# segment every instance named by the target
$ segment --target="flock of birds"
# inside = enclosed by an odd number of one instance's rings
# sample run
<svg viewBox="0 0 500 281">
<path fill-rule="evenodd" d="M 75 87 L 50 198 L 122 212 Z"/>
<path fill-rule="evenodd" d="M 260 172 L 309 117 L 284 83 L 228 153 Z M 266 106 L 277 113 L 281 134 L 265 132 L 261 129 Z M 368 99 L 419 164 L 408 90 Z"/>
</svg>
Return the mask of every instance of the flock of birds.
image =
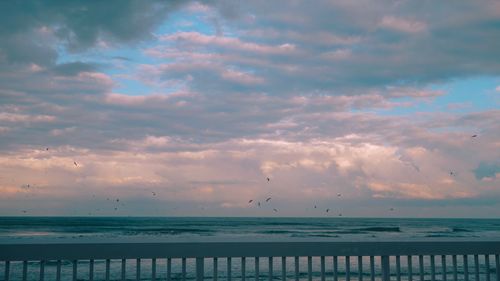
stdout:
<svg viewBox="0 0 500 281">
<path fill-rule="evenodd" d="M 254 199 L 249 199 L 248 204 L 256 203 L 257 207 L 260 208 L 264 203 L 268 204 L 272 201 L 272 197 L 267 197 L 263 202 L 259 201 L 255 201 Z M 113 201 L 117 204 L 121 203 L 120 202 L 120 198 L 112 199 L 108 197 L 105 201 Z M 23 184 L 21 187 L 24 189 L 29 189 L 34 186 L 30 184 Z M 456 177 L 456 172 L 454 171 L 449 171 L 449 176 Z M 330 213 L 331 209 L 327 207 L 324 212 L 326 214 Z M 80 167 L 77 161 L 73 161 L 73 165 L 76 167 Z M 114 205 L 114 211 L 118 211 L 119 209 L 118 205 Z M 158 194 L 154 191 L 150 191 L 155 198 Z M 477 134 L 473 134 L 470 138 L 477 138 L 478 136 Z M 267 183 L 270 183 L 271 181 L 270 177 L 266 177 Z M 276 208 L 272 208 L 273 212 L 277 213 L 278 209 Z M 337 193 L 337 197 L 341 198 L 342 194 L 341 193 Z M 388 211 L 396 211 L 392 206 Z M 25 214 L 29 212 L 26 210 L 20 211 Z M 338 217 L 343 217 L 342 213 L 338 213 Z M 314 209 L 318 209 L 317 205 L 314 205 Z M 121 206 L 124 206 L 124 203 L 122 201 Z M 44 150 L 49 151 L 48 147 Z M 95 194 L 91 196 L 95 198 Z M 96 209 L 96 211 L 100 211 L 100 209 Z M 87 213 L 90 215 L 93 213 Z"/>
</svg>

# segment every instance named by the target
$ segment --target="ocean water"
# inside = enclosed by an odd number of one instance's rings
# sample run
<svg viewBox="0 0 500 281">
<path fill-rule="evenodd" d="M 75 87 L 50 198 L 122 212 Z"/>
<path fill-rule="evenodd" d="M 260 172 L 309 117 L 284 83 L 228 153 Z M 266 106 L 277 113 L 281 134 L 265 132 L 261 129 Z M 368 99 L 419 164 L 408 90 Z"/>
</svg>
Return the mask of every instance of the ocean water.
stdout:
<svg viewBox="0 0 500 281">
<path fill-rule="evenodd" d="M 500 239 L 500 219 L 447 219 L 343 218 L 171 218 L 144 217 L 140 218 L 118 217 L 0 217 L 0 241 L 30 242 L 47 239 L 62 241 L 95 239 L 132 238 L 178 238 L 198 240 L 208 238 L 252 239 L 261 241 L 277 239 L 281 241 L 301 239 L 356 240 L 368 240 L 372 239 L 390 241 L 394 240 L 459 239 Z M 496 280 L 496 264 L 495 256 L 491 255 L 487 264 L 486 256 L 479 256 L 478 279 L 475 273 L 475 261 L 473 256 L 467 256 L 468 266 L 464 266 L 464 258 L 459 256 L 457 262 L 457 280 L 465 280 L 474 281 L 485 280 L 488 273 L 491 280 Z M 363 257 L 362 263 L 364 268 L 359 272 L 357 257 L 351 257 L 348 263 L 344 257 L 338 257 L 338 281 L 355 280 L 371 280 L 370 262 L 369 257 Z M 228 274 L 235 280 L 242 280 L 242 259 L 232 258 L 230 274 L 227 259 L 219 258 L 216 270 L 212 259 L 205 259 L 206 280 L 212 281 L 216 271 L 218 280 L 228 280 Z M 195 260 L 190 258 L 185 261 L 186 275 L 182 273 L 182 259 L 171 259 L 171 280 L 195 280 Z M 268 258 L 260 258 L 258 262 L 260 269 L 259 280 L 282 280 L 282 258 L 274 258 L 271 263 L 273 269 L 271 278 Z M 418 257 L 412 257 L 412 280 L 432 280 L 431 257 L 424 257 L 421 277 Z M 445 280 L 442 272 L 447 274 L 447 280 L 453 280 L 452 256 L 445 257 L 446 267 L 443 271 L 442 257 L 438 256 L 435 261 L 435 281 Z M 40 280 L 40 261 L 29 261 L 28 265 L 27 280 Z M 90 261 L 78 261 L 77 280 L 91 280 L 89 275 Z M 137 260 L 126 260 L 125 280 L 137 280 Z M 122 260 L 111 260 L 111 269 L 110 280 L 122 280 Z M 22 280 L 23 262 L 11 262 L 10 267 L 10 280 Z M 105 280 L 105 260 L 95 260 L 93 280 Z M 140 265 L 141 271 L 140 280 L 151 280 L 152 260 L 141 260 Z M 255 280 L 255 258 L 246 258 L 245 263 L 245 280 Z M 299 281 L 309 281 L 307 256 L 299 259 Z M 167 259 L 157 259 L 157 280 L 167 280 Z M 295 265 L 293 256 L 285 260 L 285 275 L 288 280 L 295 280 Z M 56 268 L 56 261 L 46 261 L 45 266 L 45 280 L 55 280 Z M 62 261 L 62 280 L 72 280 L 73 266 L 72 261 Z M 321 281 L 321 270 L 319 257 L 313 257 L 311 280 Z M 326 280 L 333 280 L 333 257 L 325 257 Z M 408 281 L 408 257 L 401 257 L 401 280 Z M 376 259 L 374 264 L 375 280 L 381 281 L 380 259 Z M 391 257 L 391 280 L 396 281 L 395 257 Z M 5 280 L 4 264 L 0 263 L 0 280 Z M 469 272 L 468 279 L 463 278 L 465 271 Z"/>
<path fill-rule="evenodd" d="M 381 239 L 399 239 L 452 238 L 500 238 L 500 219 L 419 219 L 397 218 L 233 218 L 183 217 L 0 217 L 0 239 L 20 239 L 58 238 L 107 237 L 105 238 L 147 236 L 165 238 L 173 237 L 182 238 L 225 237 L 237 238 L 280 239 L 307 238 L 356 239 L 376 238 Z"/>
</svg>

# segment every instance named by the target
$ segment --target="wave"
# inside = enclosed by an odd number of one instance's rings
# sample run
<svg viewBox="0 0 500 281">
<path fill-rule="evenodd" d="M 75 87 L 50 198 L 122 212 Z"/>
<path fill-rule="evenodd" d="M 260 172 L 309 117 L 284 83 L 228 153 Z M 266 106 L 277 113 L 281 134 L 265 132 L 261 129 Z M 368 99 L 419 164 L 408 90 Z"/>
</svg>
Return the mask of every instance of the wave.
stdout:
<svg viewBox="0 0 500 281">
<path fill-rule="evenodd" d="M 474 231 L 462 228 L 454 228 L 456 227 L 452 228 L 452 232 L 456 232 L 454 233 L 461 232 L 472 232 Z"/>
<path fill-rule="evenodd" d="M 122 232 L 123 234 L 128 235 L 136 235 L 140 234 L 147 235 L 158 235 L 167 234 L 171 235 L 190 234 L 196 234 L 211 235 L 215 233 L 216 232 L 215 230 L 205 229 L 180 228 L 179 228 L 147 228 L 149 229 L 144 229 L 126 230 Z"/>
<path fill-rule="evenodd" d="M 358 231 L 367 232 L 401 232 L 400 227 L 367 227 L 365 228 L 361 228 L 357 229 Z"/>
<path fill-rule="evenodd" d="M 332 238 L 340 237 L 339 235 L 331 234 L 325 234 L 327 233 L 321 234 L 306 234 L 308 233 L 301 234 L 295 233 L 297 234 L 292 234 L 291 237 L 300 238 L 315 237 Z"/>
</svg>

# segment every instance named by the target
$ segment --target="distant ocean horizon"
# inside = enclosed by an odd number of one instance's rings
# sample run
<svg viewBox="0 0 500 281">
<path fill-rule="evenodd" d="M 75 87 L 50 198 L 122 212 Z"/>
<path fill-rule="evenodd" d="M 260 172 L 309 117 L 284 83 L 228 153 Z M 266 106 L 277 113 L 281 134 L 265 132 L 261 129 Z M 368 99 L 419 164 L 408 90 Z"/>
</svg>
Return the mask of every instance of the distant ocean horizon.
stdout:
<svg viewBox="0 0 500 281">
<path fill-rule="evenodd" d="M 60 239 L 95 238 L 131 238 L 136 237 L 181 238 L 194 238 L 215 237 L 220 238 L 291 239 L 295 238 L 356 239 L 374 238 L 381 239 L 405 239 L 410 240 L 432 238 L 500 238 L 500 219 L 442 218 L 358 218 L 344 217 L 340 218 L 294 217 L 282 217 L 278 218 L 262 217 L 0 217 L 0 240 L 17 240 L 55 238 Z"/>
</svg>

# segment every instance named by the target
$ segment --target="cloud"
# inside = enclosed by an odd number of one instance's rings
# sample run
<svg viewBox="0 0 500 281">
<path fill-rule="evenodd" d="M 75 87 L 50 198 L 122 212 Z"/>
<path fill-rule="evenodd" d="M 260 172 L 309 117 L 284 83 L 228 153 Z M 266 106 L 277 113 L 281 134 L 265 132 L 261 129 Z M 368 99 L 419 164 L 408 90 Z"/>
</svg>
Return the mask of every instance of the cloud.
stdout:
<svg viewBox="0 0 500 281">
<path fill-rule="evenodd" d="M 160 36 L 160 39 L 164 41 L 173 41 L 182 45 L 187 45 L 191 47 L 199 45 L 198 46 L 208 47 L 213 46 L 225 49 L 234 49 L 232 50 L 264 54 L 272 54 L 276 55 L 285 54 L 292 54 L 295 50 L 294 44 L 284 43 L 276 46 L 245 42 L 237 38 L 235 38 L 220 36 L 207 35 L 196 32 L 178 32 L 178 33 Z"/>
<path fill-rule="evenodd" d="M 493 163 L 481 162 L 474 171 L 475 176 L 478 180 L 489 179 L 495 179 L 498 173 L 499 175 L 500 173 L 500 163 Z"/>
<path fill-rule="evenodd" d="M 13 113 L 1 112 L 0 115 L 0 121 L 7 122 L 15 123 L 20 122 L 51 122 L 55 120 L 55 116 L 43 115 L 30 115 Z"/>
<path fill-rule="evenodd" d="M 37 205 L 49 206 L 56 198 L 62 204 L 56 213 L 65 214 L 75 203 L 91 194 L 120 197 L 152 207 L 179 203 L 196 208 L 203 204 L 239 214 L 259 214 L 248 206 L 247 199 L 280 194 L 283 206 L 304 206 L 313 202 L 344 204 L 335 200 L 341 191 L 348 210 L 390 202 L 411 202 L 422 205 L 440 202 L 478 202 L 486 197 L 498 198 L 496 168 L 499 147 L 499 110 L 471 100 L 480 97 L 481 89 L 468 95 L 457 95 L 447 83 L 469 77 L 497 76 L 500 72 L 498 37 L 498 5 L 490 1 L 473 4 L 463 1 L 431 3 L 391 2 L 358 1 L 320 1 L 312 5 L 304 0 L 288 3 L 252 1 L 233 3 L 222 1 L 193 2 L 149 1 L 139 4 L 132 1 L 97 3 L 77 2 L 8 4 L 0 15 L 0 87 L 0 206 L 10 212 L 25 199 L 35 210 Z M 470 107 L 447 111 L 450 104 L 468 102 Z M 297 208 L 280 208 L 284 214 L 301 214 Z M 28 193 L 21 186 L 29 182 L 37 187 Z M 158 191 L 157 202 L 146 196 L 152 190 Z M 130 212 L 141 213 L 141 209 L 130 207 Z M 437 12 L 446 8 L 446 18 Z M 478 132 L 480 136 L 471 140 L 471 134 Z"/>
<path fill-rule="evenodd" d="M 78 51 L 95 46 L 99 41 L 116 42 L 130 42 L 151 37 L 151 29 L 162 22 L 168 13 L 174 10 L 181 5 L 181 1 L 157 1 L 149 0 L 139 4 L 134 1 L 113 1 L 105 3 L 92 3 L 84 1 L 74 1 L 70 3 L 63 1 L 55 1 L 48 3 L 44 1 L 32 1 L 24 3 L 5 3 L 0 14 L 0 25 L 4 27 L 0 31 L 0 59 L 8 63 L 33 62 L 40 65 L 53 64 L 57 56 L 57 52 L 54 45 L 58 41 L 64 44 L 69 50 Z"/>
<path fill-rule="evenodd" d="M 427 27 L 425 23 L 420 21 L 412 20 L 405 19 L 392 16 L 384 16 L 380 22 L 379 25 L 380 27 L 394 30 L 409 33 L 416 33 L 420 32 L 425 31 Z"/>
</svg>

